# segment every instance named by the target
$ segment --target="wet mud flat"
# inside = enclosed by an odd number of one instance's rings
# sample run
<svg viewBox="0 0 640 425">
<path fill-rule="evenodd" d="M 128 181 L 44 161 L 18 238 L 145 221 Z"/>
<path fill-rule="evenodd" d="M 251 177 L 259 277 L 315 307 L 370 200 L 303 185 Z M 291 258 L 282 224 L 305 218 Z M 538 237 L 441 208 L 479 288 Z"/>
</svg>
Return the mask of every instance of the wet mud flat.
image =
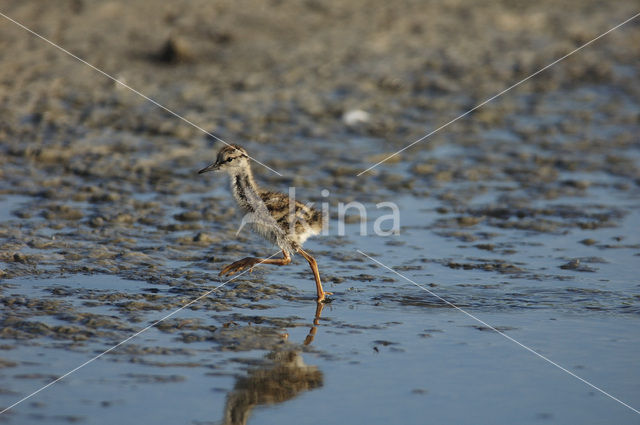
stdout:
<svg viewBox="0 0 640 425">
<path fill-rule="evenodd" d="M 313 281 L 301 259 L 284 268 L 260 268 L 222 286 L 217 274 L 224 265 L 248 255 L 267 256 L 277 251 L 245 231 L 235 235 L 240 220 L 222 176 L 196 176 L 221 144 L 4 20 L 0 26 L 0 372 L 0 406 L 7 406 L 202 295 L 202 299 L 0 417 L 6 423 L 178 422 L 183 423 L 327 423 L 327 415 L 310 414 L 310 406 L 325 406 L 336 421 L 421 423 L 427 413 L 437 422 L 600 423 L 634 423 L 634 413 L 537 358 L 398 275 L 377 266 L 357 251 L 362 251 L 634 406 L 640 406 L 638 355 L 640 235 L 640 147 L 639 26 L 632 22 L 363 176 L 359 172 L 636 13 L 630 2 L 572 2 L 568 4 L 503 2 L 481 5 L 464 1 L 383 3 L 379 2 L 182 2 L 172 3 L 74 1 L 54 6 L 8 1 L 2 11 L 225 140 L 243 144 L 253 156 L 281 173 L 282 177 L 255 164 L 257 180 L 275 190 L 295 186 L 298 199 L 331 204 L 331 235 L 308 241 L 333 300 L 319 315 L 313 300 Z M 380 237 L 371 232 L 383 201 L 397 202 L 401 212 L 401 235 Z M 355 200 L 367 205 L 366 237 L 353 210 L 344 236 L 337 235 L 337 203 Z"/>
</svg>

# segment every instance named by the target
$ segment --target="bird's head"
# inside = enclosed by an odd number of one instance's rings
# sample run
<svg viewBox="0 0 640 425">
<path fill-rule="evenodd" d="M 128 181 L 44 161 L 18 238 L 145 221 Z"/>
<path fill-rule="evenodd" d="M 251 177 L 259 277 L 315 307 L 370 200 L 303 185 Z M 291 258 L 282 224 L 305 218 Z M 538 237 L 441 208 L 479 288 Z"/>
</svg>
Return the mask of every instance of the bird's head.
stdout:
<svg viewBox="0 0 640 425">
<path fill-rule="evenodd" d="M 198 173 L 200 174 L 211 171 L 223 171 L 232 172 L 249 166 L 249 157 L 247 151 L 239 145 L 229 145 L 224 147 L 219 151 L 215 162 L 208 166 L 202 169 Z"/>
</svg>

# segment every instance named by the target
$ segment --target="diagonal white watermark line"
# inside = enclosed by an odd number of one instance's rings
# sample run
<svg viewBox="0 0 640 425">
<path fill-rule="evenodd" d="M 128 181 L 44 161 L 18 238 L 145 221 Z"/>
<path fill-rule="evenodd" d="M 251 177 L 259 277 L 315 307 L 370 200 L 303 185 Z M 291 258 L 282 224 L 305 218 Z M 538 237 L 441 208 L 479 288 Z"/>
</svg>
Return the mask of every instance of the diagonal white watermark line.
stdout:
<svg viewBox="0 0 640 425">
<path fill-rule="evenodd" d="M 357 174 L 358 177 L 415 145 L 421 142 L 436 133 L 495 99 L 539 74 L 577 52 L 622 26 L 640 16 L 640 12 L 613 27 L 596 37 L 542 68 L 525 78 L 510 86 L 467 111 L 418 139 L 401 149 L 378 162 L 361 172 Z"/>
<path fill-rule="evenodd" d="M 527 346 L 470 313 L 448 301 L 425 287 L 419 284 L 388 266 L 359 250 L 356 251 L 382 267 L 390 271 L 428 293 L 461 312 L 507 339 L 547 362 L 563 371 L 603 394 L 638 414 L 640 414 L 640 411 L 631 406 L 605 391 L 584 379 L 550 359 Z"/>
<path fill-rule="evenodd" d="M 206 297 L 218 289 L 235 279 L 252 270 L 252 268 L 250 268 L 241 272 L 230 279 L 217 286 L 201 295 L 158 320 L 133 334 L 117 344 L 86 361 L 80 365 L 69 371 L 30 394 L 17 401 L 0 411 L 0 415 L 1 415 L 18 405 L 58 382 L 82 368 L 97 360 L 117 348 L 169 318 L 193 304 Z M 277 252 L 266 258 L 256 265 L 260 264 L 265 260 L 267 260 L 275 256 L 281 252 L 279 249 Z"/>
<path fill-rule="evenodd" d="M 99 73 L 124 87 L 172 115 L 199 130 L 210 137 L 228 146 L 232 146 L 229 143 L 199 126 L 193 122 L 161 104 L 153 99 L 147 96 L 123 82 L 74 54 L 57 44 L 3 13 L 0 11 L 0 16 L 1 16 L 23 29 L 63 52 L 91 68 Z M 283 176 L 279 172 L 250 156 L 247 156 L 252 160 L 278 175 Z"/>
</svg>

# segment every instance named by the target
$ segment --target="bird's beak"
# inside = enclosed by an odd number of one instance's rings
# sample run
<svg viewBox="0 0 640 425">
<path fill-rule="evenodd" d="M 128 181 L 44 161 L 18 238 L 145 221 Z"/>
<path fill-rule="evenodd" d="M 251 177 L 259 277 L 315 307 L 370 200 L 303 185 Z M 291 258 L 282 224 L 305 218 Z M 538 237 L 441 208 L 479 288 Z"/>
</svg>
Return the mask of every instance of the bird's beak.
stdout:
<svg viewBox="0 0 640 425">
<path fill-rule="evenodd" d="M 206 172 L 213 171 L 217 171 L 219 168 L 219 164 L 216 162 L 198 171 L 198 174 L 202 174 Z"/>
</svg>

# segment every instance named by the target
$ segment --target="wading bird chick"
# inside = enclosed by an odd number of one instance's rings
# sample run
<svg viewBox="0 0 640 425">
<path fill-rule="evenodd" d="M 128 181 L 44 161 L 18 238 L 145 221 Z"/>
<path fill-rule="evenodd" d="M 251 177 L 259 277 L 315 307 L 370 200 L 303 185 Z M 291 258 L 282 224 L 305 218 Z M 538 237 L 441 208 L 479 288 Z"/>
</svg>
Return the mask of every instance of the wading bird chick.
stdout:
<svg viewBox="0 0 640 425">
<path fill-rule="evenodd" d="M 248 222 L 255 231 L 269 241 L 279 246 L 283 253 L 283 258 L 273 259 L 269 258 L 265 259 L 249 257 L 239 260 L 223 268 L 219 275 L 231 275 L 247 268 L 252 268 L 257 264 L 265 264 L 286 265 L 291 262 L 291 256 L 295 253 L 299 253 L 308 261 L 314 276 L 317 292 L 317 302 L 325 301 L 325 296 L 332 293 L 323 291 L 318 268 L 316 261 L 311 255 L 302 249 L 302 244 L 311 236 L 319 234 L 322 228 L 322 213 L 297 201 L 292 202 L 287 195 L 262 189 L 257 185 L 253 177 L 249 161 L 249 157 L 245 149 L 237 145 L 224 146 L 218 153 L 216 161 L 207 167 L 199 171 L 199 175 L 209 171 L 224 171 L 230 176 L 232 193 L 240 208 L 246 213 L 242 223 Z"/>
</svg>

